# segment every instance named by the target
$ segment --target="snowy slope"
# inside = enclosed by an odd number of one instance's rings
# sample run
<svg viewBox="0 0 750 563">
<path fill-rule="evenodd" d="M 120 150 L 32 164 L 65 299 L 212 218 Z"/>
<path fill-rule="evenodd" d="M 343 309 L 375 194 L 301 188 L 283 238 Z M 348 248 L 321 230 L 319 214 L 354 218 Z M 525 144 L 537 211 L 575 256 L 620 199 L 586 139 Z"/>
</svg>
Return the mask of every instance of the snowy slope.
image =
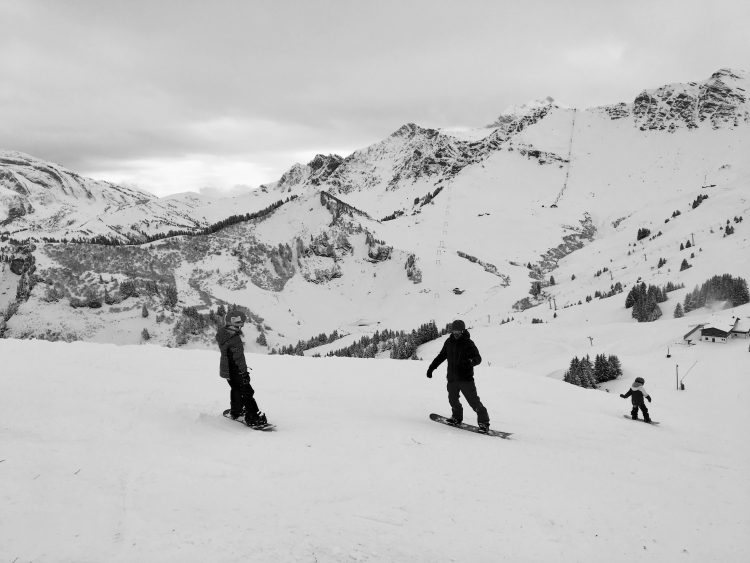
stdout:
<svg viewBox="0 0 750 563">
<path fill-rule="evenodd" d="M 750 423 L 744 399 L 750 392 L 747 341 L 672 347 L 670 360 L 663 351 L 691 320 L 685 318 L 646 332 L 628 322 L 598 327 L 594 349 L 585 336 L 585 322 L 562 328 L 544 325 L 518 330 L 507 325 L 473 331 L 486 362 L 477 368 L 478 387 L 496 428 L 515 432 L 510 441 L 461 432 L 428 421 L 428 412 L 447 412 L 443 377 L 424 378 L 427 363 L 374 360 L 316 359 L 255 355 L 248 356 L 257 399 L 279 431 L 260 434 L 221 417 L 229 389 L 217 376 L 218 352 L 161 348 L 0 340 L 0 437 L 0 545 L 8 561 L 428 561 L 633 561 L 740 562 L 748 559 L 750 448 L 743 431 Z M 582 389 L 539 375 L 589 350 L 621 353 L 626 376 L 609 384 L 612 393 Z M 636 375 L 644 376 L 653 399 L 650 408 L 658 428 L 623 419 L 630 402 L 619 398 Z M 681 392 L 675 389 L 675 363 L 684 372 L 697 361 Z M 422 350 L 429 358 L 437 342 Z"/>
</svg>

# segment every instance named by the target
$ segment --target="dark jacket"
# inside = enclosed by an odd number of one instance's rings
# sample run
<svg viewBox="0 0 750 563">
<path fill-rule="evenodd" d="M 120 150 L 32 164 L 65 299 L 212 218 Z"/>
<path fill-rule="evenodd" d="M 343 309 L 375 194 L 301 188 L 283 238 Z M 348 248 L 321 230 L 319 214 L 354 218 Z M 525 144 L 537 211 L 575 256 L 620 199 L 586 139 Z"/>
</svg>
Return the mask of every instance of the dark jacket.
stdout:
<svg viewBox="0 0 750 563">
<path fill-rule="evenodd" d="M 447 360 L 447 377 L 449 381 L 462 380 L 472 380 L 474 373 L 474 366 L 481 364 L 481 357 L 476 346 L 470 337 L 470 333 L 465 330 L 460 337 L 456 339 L 453 335 L 449 336 L 446 340 L 440 352 L 430 365 L 429 369 L 430 373 L 440 365 L 443 361 Z"/>
<path fill-rule="evenodd" d="M 650 402 L 650 397 L 643 386 L 639 387 L 631 387 L 625 394 L 621 395 L 624 399 L 630 397 L 633 405 L 645 405 L 644 401 L 644 397 L 648 398 Z"/>
<path fill-rule="evenodd" d="M 231 375 L 242 375 L 248 371 L 244 355 L 244 345 L 241 338 L 242 332 L 238 329 L 232 329 L 227 327 L 223 327 L 218 330 L 215 338 L 219 347 L 221 352 L 220 367 L 220 375 L 222 378 L 229 379 Z"/>
</svg>

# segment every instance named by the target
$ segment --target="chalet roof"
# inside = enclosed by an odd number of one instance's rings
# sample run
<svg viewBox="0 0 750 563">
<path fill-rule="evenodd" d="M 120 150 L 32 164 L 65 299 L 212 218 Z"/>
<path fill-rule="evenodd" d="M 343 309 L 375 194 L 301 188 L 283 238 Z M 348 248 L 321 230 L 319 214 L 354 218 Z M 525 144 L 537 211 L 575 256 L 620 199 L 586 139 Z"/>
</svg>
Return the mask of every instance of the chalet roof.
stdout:
<svg viewBox="0 0 750 563">
<path fill-rule="evenodd" d="M 750 318 L 740 318 L 738 317 L 732 329 L 733 332 L 737 332 L 746 333 L 750 332 Z"/>
</svg>

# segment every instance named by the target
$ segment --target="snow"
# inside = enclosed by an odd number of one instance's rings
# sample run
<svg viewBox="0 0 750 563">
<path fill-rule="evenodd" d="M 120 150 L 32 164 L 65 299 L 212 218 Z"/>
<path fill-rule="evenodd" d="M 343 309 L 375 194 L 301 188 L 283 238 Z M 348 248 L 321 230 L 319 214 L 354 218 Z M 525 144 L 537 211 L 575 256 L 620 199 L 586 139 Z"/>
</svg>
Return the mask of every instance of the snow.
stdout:
<svg viewBox="0 0 750 563">
<path fill-rule="evenodd" d="M 642 325 L 624 321 L 593 325 L 572 317 L 568 325 L 516 325 L 470 328 L 485 360 L 477 369 L 477 385 L 495 428 L 515 433 L 510 441 L 463 432 L 428 421 L 429 412 L 448 413 L 442 365 L 432 380 L 425 379 L 426 362 L 247 355 L 257 401 L 279 429 L 272 433 L 255 432 L 220 416 L 228 401 L 228 387 L 218 376 L 218 351 L 0 339 L 0 522 L 0 546 L 8 561 L 630 561 L 748 561 L 750 544 L 747 540 L 750 448 L 743 431 L 750 425 L 747 339 L 687 346 L 676 344 L 689 325 L 712 318 L 707 314 Z M 626 375 L 606 386 L 611 392 L 586 390 L 563 383 L 551 372 L 564 370 L 574 354 L 618 353 Z M 638 374 L 644 377 L 654 401 L 649 406 L 658 428 L 623 419 L 631 404 L 619 396 Z M 420 355 L 429 361 L 441 343 L 436 341 L 420 348 Z M 676 391 L 676 364 L 687 389 Z M 723 314 L 750 315 L 750 305 Z"/>
</svg>

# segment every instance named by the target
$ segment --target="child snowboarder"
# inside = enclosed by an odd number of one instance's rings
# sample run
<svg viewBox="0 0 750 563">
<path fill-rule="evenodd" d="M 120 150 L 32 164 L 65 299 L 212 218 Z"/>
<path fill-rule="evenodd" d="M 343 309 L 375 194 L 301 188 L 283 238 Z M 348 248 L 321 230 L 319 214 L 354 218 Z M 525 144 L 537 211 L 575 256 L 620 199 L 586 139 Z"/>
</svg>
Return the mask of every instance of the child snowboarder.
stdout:
<svg viewBox="0 0 750 563">
<path fill-rule="evenodd" d="M 247 366 L 244 355 L 244 348 L 242 328 L 246 320 L 245 314 L 241 312 L 229 312 L 225 319 L 225 327 L 219 328 L 215 337 L 221 352 L 220 367 L 220 376 L 228 381 L 230 388 L 230 409 L 224 411 L 224 415 L 228 415 L 233 419 L 238 419 L 244 414 L 244 421 L 249 426 L 263 426 L 268 423 L 265 414 L 260 412 L 254 397 L 254 391 L 251 385 Z"/>
<path fill-rule="evenodd" d="M 651 398 L 644 387 L 645 380 L 641 377 L 637 377 L 629 390 L 624 394 L 620 394 L 620 397 L 625 398 L 631 397 L 632 406 L 631 415 L 632 419 L 637 420 L 638 418 L 638 410 L 640 409 L 643 415 L 644 421 L 650 423 L 651 421 L 648 410 L 644 402 L 644 398 L 651 402 Z"/>
<path fill-rule="evenodd" d="M 427 371 L 427 377 L 431 378 L 434 371 L 443 361 L 447 360 L 447 382 L 448 397 L 452 410 L 452 417 L 448 420 L 452 424 L 460 424 L 463 419 L 463 410 L 459 395 L 461 392 L 473 410 L 477 413 L 478 427 L 484 432 L 489 431 L 490 421 L 488 413 L 479 398 L 473 376 L 475 366 L 481 364 L 481 357 L 477 348 L 466 329 L 465 323 L 461 320 L 456 320 L 451 323 L 451 334 L 445 342 L 440 352 L 430 365 Z"/>
</svg>

